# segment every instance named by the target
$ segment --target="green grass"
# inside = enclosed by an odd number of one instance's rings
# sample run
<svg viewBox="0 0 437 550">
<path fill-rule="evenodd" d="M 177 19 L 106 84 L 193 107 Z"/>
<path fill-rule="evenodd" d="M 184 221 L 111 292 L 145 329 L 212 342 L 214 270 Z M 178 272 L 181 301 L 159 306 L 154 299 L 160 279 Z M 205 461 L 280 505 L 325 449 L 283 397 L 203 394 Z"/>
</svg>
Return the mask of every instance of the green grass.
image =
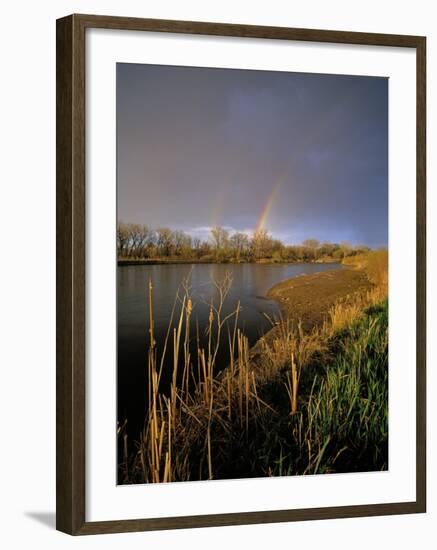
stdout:
<svg viewBox="0 0 437 550">
<path fill-rule="evenodd" d="M 380 304 L 367 309 L 363 317 L 355 321 L 347 328 L 334 334 L 328 344 L 328 352 L 304 370 L 302 383 L 303 389 L 302 404 L 298 413 L 284 420 L 282 413 L 262 427 L 266 437 L 264 441 L 259 440 L 256 444 L 261 446 L 258 452 L 258 470 L 267 470 L 273 475 L 314 474 L 318 473 L 370 471 L 388 469 L 388 310 L 387 299 Z"/>
</svg>

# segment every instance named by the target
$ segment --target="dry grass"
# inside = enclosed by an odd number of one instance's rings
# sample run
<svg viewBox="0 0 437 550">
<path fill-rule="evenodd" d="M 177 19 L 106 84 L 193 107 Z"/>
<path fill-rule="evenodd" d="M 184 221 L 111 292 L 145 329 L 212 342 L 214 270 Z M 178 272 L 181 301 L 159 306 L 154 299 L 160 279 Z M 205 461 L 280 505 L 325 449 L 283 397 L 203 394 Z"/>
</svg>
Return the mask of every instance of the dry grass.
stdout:
<svg viewBox="0 0 437 550">
<path fill-rule="evenodd" d="M 375 251 L 371 251 L 367 253 L 349 257 L 344 259 L 343 262 L 346 265 L 350 265 L 356 267 L 365 271 L 369 280 L 373 285 L 387 289 L 388 285 L 388 252 L 386 248 L 382 248 Z"/>
</svg>

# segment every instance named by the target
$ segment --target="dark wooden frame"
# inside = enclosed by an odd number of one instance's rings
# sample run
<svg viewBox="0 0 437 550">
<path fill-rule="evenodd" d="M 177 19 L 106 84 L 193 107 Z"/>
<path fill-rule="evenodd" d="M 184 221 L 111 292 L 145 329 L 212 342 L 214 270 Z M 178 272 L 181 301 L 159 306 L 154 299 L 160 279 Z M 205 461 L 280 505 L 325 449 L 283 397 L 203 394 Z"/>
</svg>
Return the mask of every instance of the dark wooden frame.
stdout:
<svg viewBox="0 0 437 550">
<path fill-rule="evenodd" d="M 57 152 L 57 201 L 57 404 L 56 409 L 57 467 L 57 529 L 73 535 L 280 522 L 426 512 L 426 510 L 426 283 L 426 37 L 226 24 L 83 15 L 71 15 L 57 21 Z M 416 50 L 417 70 L 417 182 L 417 382 L 416 500 L 411 502 L 287 510 L 95 522 L 85 522 L 85 511 L 85 309 L 85 32 L 86 28 L 99 28 L 290 40 L 412 48 Z"/>
</svg>

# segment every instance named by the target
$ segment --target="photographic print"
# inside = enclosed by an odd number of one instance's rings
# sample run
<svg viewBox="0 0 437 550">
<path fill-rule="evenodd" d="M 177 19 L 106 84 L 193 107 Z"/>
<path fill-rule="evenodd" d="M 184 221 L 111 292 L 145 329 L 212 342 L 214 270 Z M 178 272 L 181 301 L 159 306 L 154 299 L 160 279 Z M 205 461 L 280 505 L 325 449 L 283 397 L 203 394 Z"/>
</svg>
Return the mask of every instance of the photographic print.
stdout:
<svg viewBox="0 0 437 550">
<path fill-rule="evenodd" d="M 116 63 L 117 170 L 117 384 L 117 418 L 118 484 L 155 483 L 379 471 L 388 470 L 388 79 L 379 77 Z"/>
</svg>

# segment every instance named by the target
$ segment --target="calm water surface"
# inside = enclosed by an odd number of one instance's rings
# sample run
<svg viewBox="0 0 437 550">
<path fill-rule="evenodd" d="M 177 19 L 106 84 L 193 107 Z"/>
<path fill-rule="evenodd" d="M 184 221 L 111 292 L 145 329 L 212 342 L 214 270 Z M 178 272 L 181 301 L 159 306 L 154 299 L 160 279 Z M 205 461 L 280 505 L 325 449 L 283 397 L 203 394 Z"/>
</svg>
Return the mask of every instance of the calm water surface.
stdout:
<svg viewBox="0 0 437 550">
<path fill-rule="evenodd" d="M 216 300 L 218 295 L 211 280 L 222 280 L 228 271 L 232 277 L 232 286 L 225 303 L 223 316 L 233 311 L 240 299 L 239 326 L 248 338 L 251 345 L 272 326 L 264 314 L 272 318 L 279 314 L 278 303 L 264 298 L 268 291 L 275 284 L 288 278 L 340 268 L 337 264 L 180 264 L 176 265 L 118 266 L 117 298 L 118 310 L 118 417 L 120 421 L 128 419 L 129 432 L 135 437 L 142 424 L 146 403 L 147 352 L 149 339 L 148 306 L 148 280 L 152 279 L 153 291 L 154 329 L 158 352 L 162 348 L 176 294 L 185 278 L 189 277 L 193 306 L 191 335 L 195 336 L 195 328 L 197 320 L 201 329 L 200 334 L 204 339 L 204 328 L 207 324 L 211 299 Z M 229 358 L 224 355 L 218 358 L 218 368 L 224 368 Z"/>
</svg>

